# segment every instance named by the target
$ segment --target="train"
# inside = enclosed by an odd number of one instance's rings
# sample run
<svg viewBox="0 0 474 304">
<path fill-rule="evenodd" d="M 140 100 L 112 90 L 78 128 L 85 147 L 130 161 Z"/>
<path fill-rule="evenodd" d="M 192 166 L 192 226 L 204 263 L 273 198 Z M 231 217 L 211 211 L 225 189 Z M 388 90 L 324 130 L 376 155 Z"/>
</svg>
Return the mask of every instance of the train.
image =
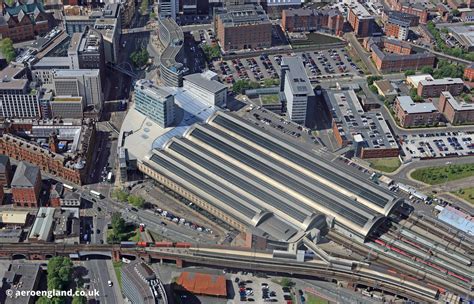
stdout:
<svg viewBox="0 0 474 304">
<path fill-rule="evenodd" d="M 471 283 L 471 280 L 438 265 L 424 259 L 420 258 L 416 256 L 389 244 L 379 239 L 378 239 L 374 241 L 380 245 L 389 249 L 399 254 L 417 262 L 424 264 L 439 271 L 448 275 L 456 278 L 462 281 L 467 283 Z"/>
<path fill-rule="evenodd" d="M 128 248 L 139 247 L 144 248 L 148 247 L 165 248 L 188 248 L 192 247 L 192 243 L 180 242 L 149 242 L 139 241 L 141 242 L 122 241 L 120 244 L 121 248 Z"/>
</svg>

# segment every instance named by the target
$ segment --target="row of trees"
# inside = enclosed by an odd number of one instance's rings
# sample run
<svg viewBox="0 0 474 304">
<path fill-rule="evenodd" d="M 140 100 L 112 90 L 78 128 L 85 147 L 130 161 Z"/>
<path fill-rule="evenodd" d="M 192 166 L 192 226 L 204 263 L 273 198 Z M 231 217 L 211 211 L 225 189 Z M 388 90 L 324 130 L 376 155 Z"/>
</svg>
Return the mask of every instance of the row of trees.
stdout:
<svg viewBox="0 0 474 304">
<path fill-rule="evenodd" d="M 429 21 L 427 24 L 427 28 L 430 33 L 434 36 L 436 43 L 436 49 L 446 54 L 456 57 L 463 58 L 467 60 L 474 61 L 474 52 L 468 52 L 461 48 L 457 47 L 452 48 L 447 45 L 441 34 L 440 30 L 438 30 L 433 22 Z M 443 29 L 443 33 L 447 35 L 447 29 Z"/>
</svg>

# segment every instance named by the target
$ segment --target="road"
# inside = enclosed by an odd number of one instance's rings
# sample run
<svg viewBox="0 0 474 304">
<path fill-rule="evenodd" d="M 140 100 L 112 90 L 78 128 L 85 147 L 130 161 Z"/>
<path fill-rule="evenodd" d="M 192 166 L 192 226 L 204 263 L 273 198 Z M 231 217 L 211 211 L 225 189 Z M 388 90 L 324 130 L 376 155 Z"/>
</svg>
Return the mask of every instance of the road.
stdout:
<svg viewBox="0 0 474 304">
<path fill-rule="evenodd" d="M 345 37 L 350 43 L 354 48 L 358 54 L 360 58 L 366 66 L 371 74 L 376 75 L 381 75 L 373 63 L 370 58 L 370 54 L 365 51 L 357 40 L 357 39 L 353 33 L 349 33 L 345 35 Z"/>
<path fill-rule="evenodd" d="M 113 263 L 109 260 L 91 259 L 93 260 L 83 261 L 83 265 L 88 271 L 88 276 L 90 279 L 90 285 L 89 289 L 91 290 L 95 289 L 99 291 L 99 299 L 100 303 L 110 304 L 123 303 L 122 297 L 120 293 L 115 287 L 119 285 L 116 277 L 114 272 L 110 273 L 110 266 L 107 265 Z M 113 286 L 108 286 L 108 282 L 109 280 L 113 282 Z M 113 272 L 113 266 L 112 269 Z"/>
</svg>

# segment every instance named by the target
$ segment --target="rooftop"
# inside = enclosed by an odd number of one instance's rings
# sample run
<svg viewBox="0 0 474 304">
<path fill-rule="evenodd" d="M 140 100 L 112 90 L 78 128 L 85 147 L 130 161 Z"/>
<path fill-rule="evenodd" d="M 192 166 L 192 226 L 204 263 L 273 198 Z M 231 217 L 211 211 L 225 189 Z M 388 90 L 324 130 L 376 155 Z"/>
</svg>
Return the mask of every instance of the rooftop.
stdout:
<svg viewBox="0 0 474 304">
<path fill-rule="evenodd" d="M 41 59 L 33 65 L 33 69 L 69 69 L 70 65 L 69 57 L 44 57 Z"/>
<path fill-rule="evenodd" d="M 446 91 L 441 93 L 446 99 L 449 104 L 457 111 L 473 111 L 474 109 L 474 103 L 468 103 L 463 101 L 459 101 L 454 98 L 450 92 Z"/>
<path fill-rule="evenodd" d="M 6 225 L 11 224 L 20 224 L 22 225 L 26 223 L 29 213 L 29 211 L 13 210 L 6 210 L 0 212 L 0 224 Z"/>
<path fill-rule="evenodd" d="M 49 207 L 40 207 L 38 212 L 34 223 L 31 229 L 29 236 L 30 239 L 37 239 L 38 241 L 42 241 L 46 242 L 49 241 L 50 235 L 53 228 L 55 208 Z"/>
<path fill-rule="evenodd" d="M 424 74 L 420 75 L 415 75 L 407 76 L 406 79 L 407 82 L 412 84 L 413 87 L 417 88 L 420 81 L 423 80 L 434 80 L 434 79 L 431 75 L 427 74 Z"/>
<path fill-rule="evenodd" d="M 435 85 L 445 85 L 456 84 L 460 84 L 464 85 L 464 81 L 460 78 L 449 78 L 435 79 L 431 79 L 427 78 L 429 79 L 423 79 L 419 81 L 419 85 L 420 84 L 424 86 Z"/>
<path fill-rule="evenodd" d="M 285 75 L 286 78 L 290 84 L 293 94 L 297 94 L 314 95 L 313 88 L 310 81 L 308 77 L 302 61 L 300 57 L 296 56 L 289 57 L 283 57 L 281 63 L 282 67 L 284 66 L 289 67 Z"/>
<path fill-rule="evenodd" d="M 186 68 L 180 60 L 178 55 L 182 51 L 184 40 L 184 35 L 182 30 L 180 26 L 173 19 L 169 18 L 160 18 L 159 20 L 164 30 L 162 34 L 167 36 L 168 43 L 164 46 L 165 48 L 162 53 L 160 59 L 161 64 L 165 66 L 168 69 L 178 72 L 180 71 L 184 73 L 186 70 Z"/>
<path fill-rule="evenodd" d="M 223 84 L 218 81 L 212 80 L 210 80 L 202 75 L 202 74 L 195 73 L 183 77 L 185 81 L 189 81 L 189 82 L 193 83 L 206 90 L 213 93 L 217 93 L 226 89 L 227 89 L 227 86 Z"/>
<path fill-rule="evenodd" d="M 203 124 L 196 124 L 182 136 L 171 138 L 161 150 L 156 149 L 141 161 L 151 169 L 165 176 L 210 204 L 225 214 L 229 214 L 239 222 L 250 227 L 254 227 L 266 232 L 267 238 L 284 242 L 292 242 L 301 238 L 305 232 L 313 228 L 323 229 L 326 225 L 325 215 L 335 218 L 335 221 L 365 237 L 370 233 L 377 222 L 390 213 L 398 201 L 392 194 L 366 182 L 348 172 L 335 167 L 333 163 L 299 149 L 245 122 L 241 119 L 224 112 L 217 112 Z"/>
<path fill-rule="evenodd" d="M 195 294 L 216 296 L 220 296 L 224 297 L 227 296 L 226 281 L 225 276 L 219 275 L 215 275 L 200 273 L 182 272 L 176 282 L 179 285 L 186 290 L 190 292 Z"/>
<path fill-rule="evenodd" d="M 350 5 L 350 9 L 354 14 L 358 16 L 359 19 L 374 19 L 374 15 L 373 17 L 364 6 L 363 4 L 356 1 L 351 1 Z"/>
<path fill-rule="evenodd" d="M 11 183 L 12 188 L 28 188 L 36 186 L 37 179 L 40 175 L 40 171 L 38 167 L 34 166 L 23 161 L 21 161 L 18 165 Z"/>
<path fill-rule="evenodd" d="M 156 86 L 153 82 L 153 81 L 142 79 L 143 80 L 138 80 L 135 84 L 135 91 L 139 90 L 149 96 L 153 97 L 153 99 L 157 100 L 163 103 L 169 98 L 173 96 L 171 93 L 162 87 Z"/>
<path fill-rule="evenodd" d="M 415 103 L 410 96 L 398 96 L 397 99 L 402 109 L 408 114 L 413 114 L 432 113 L 437 112 L 437 110 L 433 103 L 429 102 L 419 102 Z"/>
<path fill-rule="evenodd" d="M 390 81 L 386 80 L 378 80 L 380 81 L 375 81 L 374 84 L 385 94 L 397 94 L 397 92 L 395 88 L 393 86 Z"/>
<path fill-rule="evenodd" d="M 65 69 L 63 70 L 54 70 L 54 74 L 55 78 L 69 78 L 84 77 L 82 76 L 89 77 L 99 77 L 100 73 L 100 69 Z"/>
<path fill-rule="evenodd" d="M 438 216 L 438 219 L 474 237 L 474 218 L 468 214 L 449 206 L 448 206 L 443 209 Z"/>
<path fill-rule="evenodd" d="M 270 21 L 264 9 L 260 5 L 250 4 L 244 5 L 235 5 L 221 8 L 216 11 L 216 16 L 221 19 L 225 27 L 245 26 L 252 24 L 270 24 Z"/>
<path fill-rule="evenodd" d="M 35 290 L 40 271 L 40 265 L 33 263 L 20 263 L 16 264 L 10 264 L 7 272 L 5 272 L 3 280 L 5 282 L 3 288 L 12 290 L 13 294 L 17 292 Z M 28 303 L 30 297 L 7 297 L 5 303 L 6 304 L 19 304 Z"/>
<path fill-rule="evenodd" d="M 455 37 L 464 47 L 474 47 L 474 25 L 468 25 L 464 26 L 453 26 L 447 27 L 451 35 Z"/>
</svg>

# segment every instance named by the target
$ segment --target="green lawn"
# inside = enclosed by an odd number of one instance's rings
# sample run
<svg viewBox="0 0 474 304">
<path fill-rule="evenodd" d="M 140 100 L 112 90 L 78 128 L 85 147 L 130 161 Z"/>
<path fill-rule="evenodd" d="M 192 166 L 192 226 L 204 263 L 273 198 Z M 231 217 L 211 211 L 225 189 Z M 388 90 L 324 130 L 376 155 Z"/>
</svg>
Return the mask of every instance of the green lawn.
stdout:
<svg viewBox="0 0 474 304">
<path fill-rule="evenodd" d="M 120 289 L 122 289 L 121 271 L 122 263 L 121 261 L 120 261 L 116 262 L 113 262 L 113 266 L 116 274 L 117 279 L 119 283 Z"/>
<path fill-rule="evenodd" d="M 262 105 L 269 104 L 274 104 L 279 103 L 279 95 L 277 94 L 266 94 L 264 95 L 260 95 L 260 100 Z"/>
<path fill-rule="evenodd" d="M 306 300 L 306 304 L 329 304 L 329 301 L 318 296 L 307 293 L 305 294 Z"/>
<path fill-rule="evenodd" d="M 139 229 L 135 229 L 134 231 L 130 232 L 128 241 L 139 242 L 140 240 L 140 233 Z"/>
<path fill-rule="evenodd" d="M 154 232 L 150 231 L 149 232 L 151 236 L 155 242 L 159 242 L 164 240 L 163 236 Z"/>
<path fill-rule="evenodd" d="M 329 44 L 342 42 L 342 40 L 338 38 L 331 36 L 318 33 L 311 33 L 307 35 L 307 39 L 301 40 L 297 39 L 293 39 L 290 44 L 294 47 L 303 47 L 307 46 L 316 45 Z"/>
<path fill-rule="evenodd" d="M 370 163 L 371 168 L 388 173 L 393 172 L 398 168 L 400 167 L 401 163 L 398 157 L 393 157 L 391 158 L 381 158 L 367 159 Z"/>
<path fill-rule="evenodd" d="M 470 187 L 470 188 L 461 189 L 457 191 L 452 192 L 453 194 L 462 198 L 474 205 L 474 187 Z"/>
<path fill-rule="evenodd" d="M 474 175 L 474 162 L 469 164 L 450 165 L 444 166 L 423 168 L 415 170 L 411 175 L 411 177 L 422 182 L 433 185 L 456 180 L 472 176 Z"/>
</svg>

